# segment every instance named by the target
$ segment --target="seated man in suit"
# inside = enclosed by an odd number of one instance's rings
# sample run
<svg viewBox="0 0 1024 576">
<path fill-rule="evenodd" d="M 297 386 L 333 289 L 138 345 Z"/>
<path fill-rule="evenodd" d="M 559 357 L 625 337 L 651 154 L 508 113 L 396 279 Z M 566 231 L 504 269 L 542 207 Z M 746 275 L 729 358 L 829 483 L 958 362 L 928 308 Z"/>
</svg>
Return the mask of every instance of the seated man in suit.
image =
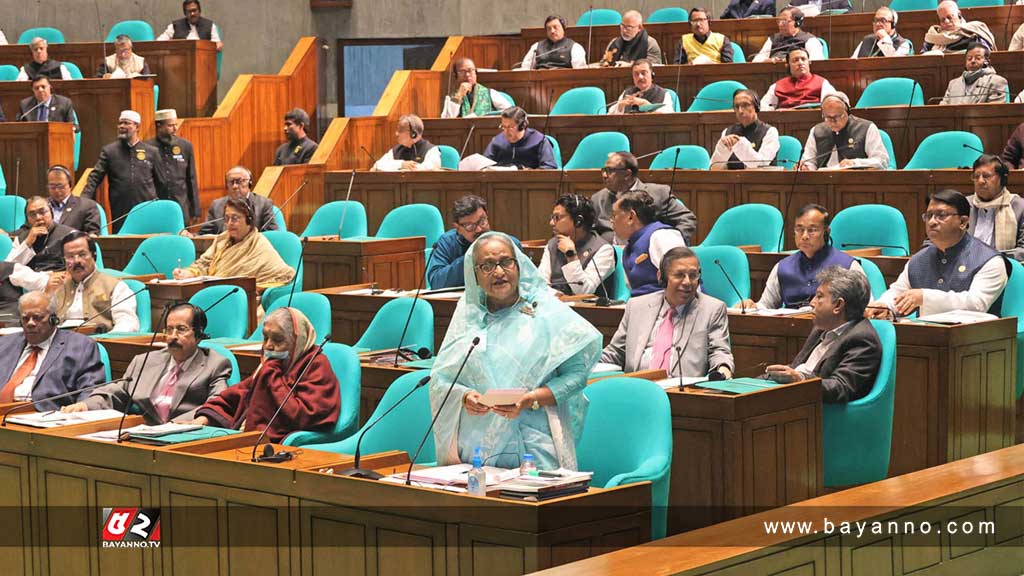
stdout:
<svg viewBox="0 0 1024 576">
<path fill-rule="evenodd" d="M 76 324 L 86 321 L 99 332 L 138 332 L 140 325 L 137 313 L 137 302 L 132 290 L 125 282 L 97 270 L 96 265 L 96 240 L 79 231 L 74 231 L 63 240 L 63 254 L 67 269 L 64 282 L 54 288 L 54 297 L 59 317 L 65 321 L 72 321 Z"/>
<path fill-rule="evenodd" d="M 299 107 L 291 110 L 284 115 L 284 131 L 287 141 L 279 146 L 275 154 L 274 165 L 284 165 L 307 164 L 319 145 L 307 136 L 307 131 L 311 125 L 308 113 Z"/>
<path fill-rule="evenodd" d="M 104 78 L 133 78 L 138 76 L 151 74 L 148 64 L 143 57 L 133 53 L 133 46 L 131 38 L 125 34 L 119 34 L 114 41 L 115 53 L 105 58 L 97 71 L 97 77 Z"/>
<path fill-rule="evenodd" d="M 801 170 L 816 170 L 822 168 L 846 168 L 887 169 L 890 158 L 879 130 L 873 122 L 850 114 L 851 109 L 848 96 L 842 92 L 835 92 L 823 98 L 821 106 L 823 121 L 812 128 L 805 144 L 800 162 L 796 167 Z"/>
<path fill-rule="evenodd" d="M 926 210 L 922 215 L 930 244 L 913 255 L 897 279 L 881 297 L 867 307 L 866 317 L 877 318 L 906 316 L 917 309 L 922 316 L 957 310 L 984 312 L 1000 310 L 1003 291 L 1008 279 L 1008 261 L 996 250 L 968 233 L 971 212 L 970 205 L 964 196 L 955 190 L 946 189 L 930 194 Z"/>
<path fill-rule="evenodd" d="M 179 302 L 174 305 L 167 314 L 165 333 L 167 348 L 152 351 L 149 355 L 142 353 L 132 359 L 124 375 L 132 379 L 112 383 L 94 390 L 84 400 L 61 409 L 65 412 L 105 409 L 126 410 L 133 404 L 140 408 L 148 424 L 159 424 L 173 421 L 190 422 L 197 408 L 226 388 L 232 367 L 228 359 L 216 352 L 198 348 L 198 342 L 205 338 L 206 316 L 202 309 L 189 303 Z"/>
<path fill-rule="evenodd" d="M 945 53 L 965 51 L 972 42 L 982 43 L 990 50 L 997 50 L 994 36 L 986 24 L 980 21 L 966 21 L 962 14 L 956 0 L 944 0 L 938 4 L 936 11 L 940 24 L 931 26 L 926 32 L 922 48 L 922 53 Z"/>
<path fill-rule="evenodd" d="M 75 132 L 79 130 L 72 102 L 69 98 L 52 93 L 50 79 L 44 76 L 38 76 L 32 83 L 33 96 L 22 99 L 19 104 L 20 110 L 18 119 L 22 121 L 61 122 L 73 123 Z"/>
<path fill-rule="evenodd" d="M 48 42 L 44 38 L 34 37 L 29 45 L 32 55 L 32 60 L 20 68 L 16 81 L 23 81 L 34 80 L 40 76 L 44 76 L 56 80 L 72 80 L 70 72 L 60 61 L 48 59 Z"/>
<path fill-rule="evenodd" d="M 47 184 L 49 196 L 49 204 L 53 214 L 54 221 L 64 226 L 95 236 L 101 234 L 101 224 L 98 204 L 94 200 L 70 194 L 75 180 L 69 169 L 58 164 L 50 167 L 47 172 Z"/>
<path fill-rule="evenodd" d="M 424 138 L 424 123 L 417 115 L 407 114 L 399 118 L 395 135 L 397 144 L 374 163 L 371 169 L 375 171 L 398 171 L 437 170 L 442 168 L 442 163 L 440 149 L 429 141 Z"/>
<path fill-rule="evenodd" d="M 37 410 L 54 410 L 76 401 L 75 395 L 53 400 L 42 399 L 104 383 L 105 372 L 96 343 L 89 337 L 72 331 L 56 329 L 59 323 L 53 301 L 44 292 L 34 291 L 22 295 L 18 303 L 22 332 L 0 337 L 0 382 L 4 382 L 0 391 L 0 403 L 19 401 L 41 401 L 36 406 Z M 80 398 L 88 393 L 84 391 Z"/>
<path fill-rule="evenodd" d="M 651 111 L 658 113 L 671 113 L 675 112 L 671 95 L 669 91 L 653 82 L 654 74 L 650 60 L 642 58 L 634 61 L 631 66 L 633 85 L 625 89 L 620 95 L 617 101 L 608 107 L 607 113 L 613 115 Z M 655 106 L 662 105 L 654 110 L 642 110 L 642 106 Z"/>
<path fill-rule="evenodd" d="M 873 32 L 865 37 L 858 45 L 851 58 L 884 57 L 905 56 L 912 55 L 913 49 L 912 42 L 902 37 L 896 30 L 898 15 L 896 11 L 888 6 L 881 6 L 875 11 L 873 21 Z"/>
<path fill-rule="evenodd" d="M 24 265 L 37 272 L 51 272 L 65 269 L 62 246 L 64 238 L 73 233 L 73 229 L 55 222 L 49 200 L 40 196 L 33 196 L 27 200 L 25 211 L 26 222 L 15 233 L 15 240 L 12 248 L 5 260 Z"/>
<path fill-rule="evenodd" d="M 629 299 L 622 320 L 609 345 L 603 349 L 600 361 L 621 366 L 626 373 L 649 369 L 665 369 L 670 376 L 711 376 L 716 379 L 732 377 L 734 362 L 729 343 L 729 332 L 726 306 L 722 301 L 700 292 L 700 263 L 693 251 L 685 247 L 670 249 L 664 256 L 662 269 L 658 272 L 660 291 Z"/>
<path fill-rule="evenodd" d="M 626 242 L 623 251 L 623 265 L 632 296 L 638 296 L 659 290 L 659 271 L 664 254 L 676 247 L 684 247 L 685 243 L 679 231 L 655 219 L 654 202 L 650 195 L 643 191 L 631 191 L 620 195 L 613 207 L 612 222 L 617 239 Z"/>
<path fill-rule="evenodd" d="M 469 246 L 481 235 L 491 230 L 487 212 L 487 203 L 483 198 L 473 195 L 466 195 L 455 202 L 452 211 L 454 228 L 443 233 L 434 246 L 427 264 L 426 273 L 431 289 L 435 289 L 464 286 L 464 259 Z M 519 247 L 519 240 L 513 237 L 512 239 Z"/>
<path fill-rule="evenodd" d="M 973 163 L 973 176 L 974 194 L 966 197 L 971 206 L 969 231 L 971 235 L 999 251 L 1017 260 L 1024 261 L 1024 199 L 1006 188 L 1009 175 L 1009 168 L 1000 157 L 984 153 Z"/>
<path fill-rule="evenodd" d="M 843 403 L 856 400 L 868 394 L 878 373 L 881 357 L 881 343 L 869 320 L 864 318 L 864 312 L 871 294 L 867 278 L 861 273 L 833 266 L 820 271 L 816 278 L 818 286 L 811 302 L 813 310 L 813 329 L 791 365 L 768 365 L 765 375 L 781 384 L 820 376 L 823 392 L 823 401 L 827 403 Z"/>
<path fill-rule="evenodd" d="M 812 73 L 807 48 L 794 48 L 786 56 L 786 61 L 789 74 L 769 86 L 768 90 L 762 98 L 760 105 L 760 110 L 773 110 L 792 109 L 805 105 L 824 103 L 825 98 L 836 91 L 833 85 L 822 76 Z"/>
<path fill-rule="evenodd" d="M 813 35 L 803 31 L 804 15 L 801 9 L 792 6 L 788 6 L 779 12 L 777 22 L 779 32 L 768 37 L 759 52 L 753 56 L 751 62 L 763 62 L 770 61 L 781 62 L 788 59 L 788 55 L 792 50 L 799 49 L 803 50 L 810 60 L 825 60 L 824 48 L 820 40 Z"/>
<path fill-rule="evenodd" d="M 251 172 L 245 167 L 240 165 L 230 168 L 225 175 L 225 183 L 227 195 L 213 201 L 208 210 L 207 219 L 198 230 L 200 235 L 213 235 L 220 234 L 224 229 L 224 207 L 229 197 L 248 199 L 253 205 L 255 218 L 253 226 L 260 232 L 278 230 L 274 217 L 274 205 L 271 199 L 251 192 L 251 187 L 254 182 Z M 187 227 L 178 234 L 185 236 L 194 237 Z"/>
<path fill-rule="evenodd" d="M 1009 93 L 1007 79 L 997 73 L 989 60 L 990 52 L 987 47 L 979 43 L 971 43 L 966 52 L 964 73 L 950 80 L 940 104 L 966 104 L 999 103 L 1005 102 Z"/>
</svg>

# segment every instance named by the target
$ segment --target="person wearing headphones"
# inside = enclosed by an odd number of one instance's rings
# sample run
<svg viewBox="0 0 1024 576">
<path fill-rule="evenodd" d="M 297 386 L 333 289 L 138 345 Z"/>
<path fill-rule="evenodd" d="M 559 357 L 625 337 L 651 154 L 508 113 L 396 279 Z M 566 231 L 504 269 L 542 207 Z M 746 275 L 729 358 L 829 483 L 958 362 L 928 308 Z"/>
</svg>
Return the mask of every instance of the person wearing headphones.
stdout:
<svg viewBox="0 0 1024 576">
<path fill-rule="evenodd" d="M 799 308 L 810 303 L 818 286 L 817 274 L 826 268 L 834 266 L 863 273 L 863 269 L 855 258 L 831 245 L 830 233 L 831 214 L 823 206 L 812 203 L 802 206 L 796 216 L 794 227 L 794 242 L 798 250 L 779 261 L 770 272 L 761 297 L 756 303 L 749 298 L 742 302 L 742 308 L 772 309 L 785 308 Z"/>
<path fill-rule="evenodd" d="M 643 191 L 631 191 L 620 195 L 613 206 L 611 222 L 618 241 L 625 243 L 622 254 L 624 271 L 631 296 L 639 296 L 659 290 L 659 272 L 664 254 L 674 247 L 685 246 L 684 239 L 678 230 L 656 219 L 654 200 L 649 194 Z"/>
<path fill-rule="evenodd" d="M 797 48 L 804 49 L 810 60 L 825 60 L 823 46 L 818 38 L 802 30 L 804 19 L 803 12 L 798 8 L 790 6 L 779 12 L 777 23 L 779 32 L 771 36 L 767 39 L 759 52 L 752 58 L 752 62 L 761 62 L 772 61 L 779 62 L 788 61 L 788 53 Z"/>
<path fill-rule="evenodd" d="M 994 36 L 986 24 L 980 21 L 966 21 L 961 14 L 958 4 L 953 0 L 944 0 L 937 5 L 937 14 L 940 24 L 931 26 L 926 32 L 922 48 L 922 54 L 931 52 L 937 54 L 965 51 L 972 42 L 980 43 L 990 50 L 997 50 Z"/>
<path fill-rule="evenodd" d="M 989 62 L 990 51 L 982 44 L 972 42 L 968 47 L 966 54 L 965 70 L 961 75 L 950 80 L 940 104 L 967 104 L 998 103 L 1005 102 L 1009 91 L 1006 78 L 997 74 L 993 66 Z"/>
<path fill-rule="evenodd" d="M 735 364 L 729 343 L 728 315 L 725 303 L 700 291 L 701 267 L 696 254 L 687 247 L 677 247 L 665 252 L 658 275 L 657 291 L 632 298 L 626 303 L 623 317 L 611 341 L 602 351 L 600 362 L 619 366 L 625 373 L 651 369 L 664 369 L 670 377 L 689 377 L 706 376 L 718 380 L 732 378 Z"/>
<path fill-rule="evenodd" d="M 74 183 L 74 177 L 71 171 L 65 166 L 57 164 L 50 167 L 47 171 L 47 185 L 49 196 L 49 204 L 53 214 L 53 219 L 57 223 L 93 236 L 101 234 L 99 207 L 95 201 L 81 196 L 75 196 L 71 194 Z"/>
<path fill-rule="evenodd" d="M 25 265 L 36 272 L 53 272 L 63 270 L 65 266 L 61 247 L 64 239 L 75 231 L 68 227 L 55 222 L 48 198 L 33 196 L 27 200 L 25 208 L 25 223 L 13 233 L 14 243 L 4 261 Z"/>
<path fill-rule="evenodd" d="M 587 67 L 587 57 L 585 49 L 582 45 L 565 36 L 566 20 L 561 15 L 550 15 L 545 20 L 544 24 L 546 39 L 535 43 L 531 46 L 517 70 L 583 68 Z"/>
<path fill-rule="evenodd" d="M 816 104 L 823 101 L 826 96 L 837 91 L 829 81 L 818 75 L 812 73 L 808 51 L 804 48 L 794 48 L 785 56 L 789 75 L 777 81 L 770 86 L 761 101 L 760 106 L 762 110 L 790 109 L 805 105 Z"/>
<path fill-rule="evenodd" d="M 529 122 L 526 111 L 516 105 L 502 111 L 499 125 L 501 132 L 494 137 L 482 154 L 500 166 L 514 166 L 520 169 L 557 169 L 552 146 L 543 133 L 529 127 Z"/>
<path fill-rule="evenodd" d="M 639 59 L 648 59 L 652 64 L 659 65 L 663 64 L 662 51 L 654 36 L 650 36 L 644 28 L 642 14 L 635 10 L 630 10 L 623 13 L 620 25 L 620 34 L 608 43 L 602 62 L 614 66 L 626 66 Z"/>
<path fill-rule="evenodd" d="M 552 210 L 550 221 L 553 233 L 542 256 L 538 269 L 541 276 L 552 288 L 566 295 L 579 294 L 589 294 L 614 295 L 614 286 L 611 279 L 616 266 L 616 257 L 614 247 L 594 231 L 596 214 L 590 200 L 576 194 L 566 194 L 559 197 Z"/>
<path fill-rule="evenodd" d="M 971 207 L 970 212 L 969 230 L 971 235 L 1006 255 L 1018 260 L 1024 261 L 1024 199 L 1006 188 L 1010 169 L 998 156 L 983 154 L 974 162 L 972 176 L 974 193 L 966 198 Z"/>
<path fill-rule="evenodd" d="M 912 42 L 900 36 L 896 29 L 898 18 L 898 13 L 889 6 L 882 6 L 876 10 L 872 23 L 873 32 L 865 37 L 858 45 L 851 58 L 907 56 L 913 54 L 913 47 Z"/>
<path fill-rule="evenodd" d="M 87 320 L 97 333 L 115 332 L 122 333 L 139 332 L 140 324 L 137 314 L 137 302 L 132 290 L 124 281 L 97 270 L 96 263 L 96 240 L 81 232 L 75 231 L 63 240 L 63 253 L 67 271 L 62 275 L 64 281 L 52 289 L 58 315 L 64 320 L 76 326 Z"/>
<path fill-rule="evenodd" d="M 56 329 L 60 323 L 53 300 L 43 291 L 30 291 L 21 296 L 18 301 L 18 313 L 22 331 L 0 337 L 0 404 L 21 401 L 39 401 L 35 408 L 39 411 L 55 410 L 83 398 L 88 392 L 53 400 L 42 399 L 100 384 L 105 381 L 105 371 L 96 342 L 87 336 L 73 331 Z"/>
<path fill-rule="evenodd" d="M 417 116 L 410 113 L 399 118 L 395 134 L 398 144 L 377 160 L 371 169 L 375 171 L 408 171 L 439 170 L 442 166 L 440 149 L 423 137 L 424 128 L 423 121 Z"/>
<path fill-rule="evenodd" d="M 477 82 L 477 70 L 474 62 L 468 58 L 458 58 L 454 64 L 454 69 L 457 75 L 459 83 L 454 94 L 446 95 L 441 117 L 446 118 L 473 117 L 489 115 L 512 106 L 512 102 L 503 94 L 495 90 L 490 89 Z M 417 131 L 422 133 L 422 129 Z"/>
<path fill-rule="evenodd" d="M 675 64 L 694 64 L 727 63 L 733 62 L 734 53 L 730 39 L 724 34 L 717 32 L 712 32 L 710 26 L 710 17 L 707 9 L 703 7 L 693 7 L 689 13 L 689 23 L 691 27 L 691 33 L 683 35 L 678 46 L 675 60 Z"/>
<path fill-rule="evenodd" d="M 669 91 L 653 82 L 654 73 L 651 61 L 644 58 L 633 60 L 631 65 L 633 85 L 625 89 L 620 95 L 617 101 L 609 106 L 607 113 L 614 115 L 618 114 L 643 112 L 668 113 L 675 112 L 672 98 Z"/>
<path fill-rule="evenodd" d="M 889 166 L 889 155 L 877 127 L 873 122 L 851 115 L 849 98 L 844 92 L 835 92 L 823 98 L 821 108 L 824 121 L 813 127 L 804 146 L 801 162 L 794 168 L 801 170 L 864 168 L 885 170 Z"/>
<path fill-rule="evenodd" d="M 266 231 L 279 230 L 274 217 L 274 205 L 271 198 L 251 193 L 251 187 L 254 183 L 251 172 L 244 166 L 239 165 L 231 168 L 225 173 L 225 183 L 227 195 L 214 200 L 209 207 L 206 221 L 201 226 L 198 233 L 202 235 L 221 234 L 224 229 L 224 208 L 229 198 L 240 198 L 248 201 L 252 204 L 255 214 L 254 225 L 256 229 L 262 232 Z M 188 237 L 194 237 L 190 230 L 184 229 L 179 234 Z"/>
<path fill-rule="evenodd" d="M 218 352 L 201 348 L 197 344 L 206 337 L 207 318 L 202 308 L 183 302 L 177 302 L 170 307 L 163 332 L 166 348 L 135 355 L 124 374 L 132 380 L 118 381 L 95 389 L 84 400 L 61 408 L 61 412 L 77 412 L 89 410 L 111 409 L 124 411 L 135 405 L 141 411 L 147 424 L 161 424 L 173 421 L 185 423 L 193 420 L 197 409 L 225 389 L 232 370 L 231 362 Z"/>
<path fill-rule="evenodd" d="M 723 130 L 712 156 L 710 166 L 711 170 L 754 168 L 764 168 L 773 165 L 780 147 L 778 129 L 759 120 L 758 115 L 760 109 L 758 94 L 751 89 L 737 89 L 733 95 L 733 109 L 736 115 L 737 123 Z"/>
<path fill-rule="evenodd" d="M 308 113 L 299 107 L 291 110 L 284 115 L 284 122 L 283 131 L 287 141 L 278 147 L 275 154 L 274 165 L 284 165 L 307 164 L 317 149 L 318 144 L 307 136 L 307 132 L 311 125 Z"/>
</svg>

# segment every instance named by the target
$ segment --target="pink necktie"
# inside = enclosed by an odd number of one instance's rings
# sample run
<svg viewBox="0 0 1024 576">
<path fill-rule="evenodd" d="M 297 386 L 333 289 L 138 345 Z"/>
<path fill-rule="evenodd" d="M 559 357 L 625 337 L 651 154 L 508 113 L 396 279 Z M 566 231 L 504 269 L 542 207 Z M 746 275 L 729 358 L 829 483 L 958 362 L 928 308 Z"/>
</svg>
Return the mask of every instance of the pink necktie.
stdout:
<svg viewBox="0 0 1024 576">
<path fill-rule="evenodd" d="M 671 351 L 674 333 L 674 309 L 669 307 L 658 330 L 654 341 L 652 354 L 651 358 L 650 369 L 662 369 L 669 370 L 670 367 Z"/>
<path fill-rule="evenodd" d="M 175 364 L 167 378 L 160 394 L 157 398 L 159 400 L 165 400 L 156 402 L 154 407 L 159 417 L 161 422 L 167 422 L 174 394 L 174 390 L 179 378 L 180 369 L 179 365 Z"/>
</svg>

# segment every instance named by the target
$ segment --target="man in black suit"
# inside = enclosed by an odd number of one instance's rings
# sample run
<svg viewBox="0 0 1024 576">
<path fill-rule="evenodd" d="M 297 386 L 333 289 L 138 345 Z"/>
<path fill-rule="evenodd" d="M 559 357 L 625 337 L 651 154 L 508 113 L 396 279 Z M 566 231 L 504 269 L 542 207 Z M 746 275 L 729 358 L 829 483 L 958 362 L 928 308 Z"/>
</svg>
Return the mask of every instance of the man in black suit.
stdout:
<svg viewBox="0 0 1024 576">
<path fill-rule="evenodd" d="M 867 395 L 873 385 L 878 372 L 881 359 L 881 343 L 869 320 L 862 317 L 871 295 L 869 283 L 863 273 L 837 267 L 830 267 L 817 274 L 819 284 L 811 304 L 814 316 L 812 332 L 791 365 L 769 365 L 766 370 L 767 376 L 773 380 L 786 383 L 820 376 L 823 390 L 823 401 L 827 403 L 846 403 Z"/>
<path fill-rule="evenodd" d="M 77 118 L 75 114 L 72 102 L 69 98 L 52 93 L 52 86 L 48 77 L 41 76 L 32 81 L 32 87 L 33 95 L 20 101 L 20 113 L 18 119 L 22 121 L 61 122 L 74 123 L 74 131 L 78 132 Z"/>
<path fill-rule="evenodd" d="M 166 181 L 166 192 L 167 198 L 176 202 L 180 205 L 187 225 L 201 216 L 195 157 L 192 144 L 188 141 L 176 135 L 180 125 L 175 109 L 156 110 L 156 137 L 146 142 L 160 151 L 160 160 Z"/>
<path fill-rule="evenodd" d="M 274 217 L 274 203 L 269 198 L 251 193 L 251 187 L 254 182 L 251 172 L 243 166 L 238 165 L 229 169 L 225 176 L 227 195 L 213 201 L 208 211 L 207 219 L 199 229 L 199 235 L 220 234 L 224 229 L 223 221 L 224 213 L 224 207 L 229 197 L 244 198 L 253 204 L 255 218 L 252 225 L 260 232 L 278 230 Z M 180 232 L 182 236 L 193 237 L 192 233 L 187 229 Z"/>
<path fill-rule="evenodd" d="M 47 174 L 47 184 L 49 195 L 49 203 L 55 222 L 93 236 L 101 234 L 101 223 L 98 204 L 91 199 L 71 195 L 74 179 L 70 170 L 60 164 L 49 167 Z"/>
</svg>

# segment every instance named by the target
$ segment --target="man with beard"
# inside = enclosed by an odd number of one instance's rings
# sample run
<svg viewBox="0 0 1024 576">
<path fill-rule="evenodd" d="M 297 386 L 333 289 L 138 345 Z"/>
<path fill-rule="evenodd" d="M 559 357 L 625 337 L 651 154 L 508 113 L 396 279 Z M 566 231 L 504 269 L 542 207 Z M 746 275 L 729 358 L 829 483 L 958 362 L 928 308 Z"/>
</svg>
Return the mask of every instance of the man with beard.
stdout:
<svg viewBox="0 0 1024 576">
<path fill-rule="evenodd" d="M 88 320 L 90 326 L 95 326 L 97 332 L 137 332 L 140 327 L 137 311 L 137 303 L 130 287 L 122 281 L 97 270 L 96 265 L 96 241 L 85 234 L 76 230 L 63 239 L 63 255 L 67 268 L 64 282 L 57 286 L 53 294 L 58 314 L 65 322 L 70 321 L 76 325 Z"/>
<path fill-rule="evenodd" d="M 309 115 L 302 108 L 295 108 L 285 114 L 283 131 L 287 141 L 278 148 L 275 154 L 274 165 L 284 165 L 305 164 L 309 162 L 317 148 L 317 143 L 306 136 L 310 123 Z"/>
<path fill-rule="evenodd" d="M 627 66 L 640 59 L 648 59 L 652 64 L 659 65 L 663 63 L 661 48 L 655 38 L 649 35 L 643 26 L 643 18 L 639 11 L 631 10 L 623 14 L 620 26 L 620 35 L 611 41 L 606 48 L 605 61 L 609 64 L 617 66 Z"/>
<path fill-rule="evenodd" d="M 34 80 L 41 76 L 56 80 L 68 80 L 72 79 L 70 72 L 60 61 L 48 59 L 48 42 L 43 38 L 37 37 L 32 39 L 30 46 L 33 60 L 20 68 L 16 81 Z"/>
<path fill-rule="evenodd" d="M 157 110 L 155 115 L 156 127 L 156 137 L 146 143 L 158 149 L 161 166 L 165 181 L 167 199 L 177 202 L 181 207 L 185 222 L 189 222 L 198 218 L 201 214 L 198 185 L 193 147 L 189 141 L 176 136 L 180 124 L 174 109 Z"/>
<path fill-rule="evenodd" d="M 469 246 L 481 235 L 491 230 L 488 218 L 486 201 L 481 197 L 473 195 L 466 195 L 455 202 L 452 211 L 454 228 L 445 232 L 434 245 L 426 270 L 427 278 L 432 289 L 464 286 L 464 259 Z M 519 241 L 513 237 L 512 240 L 519 246 Z"/>
<path fill-rule="evenodd" d="M 583 46 L 565 36 L 566 21 L 563 17 L 556 15 L 550 15 L 545 19 L 544 26 L 547 38 L 532 45 L 523 60 L 519 69 L 528 70 L 533 69 L 584 68 L 587 64 L 587 55 Z"/>
<path fill-rule="evenodd" d="M 633 85 L 622 92 L 617 102 L 608 107 L 608 114 L 614 114 L 635 113 L 648 110 L 642 109 L 641 107 L 661 104 L 662 105 L 652 111 L 658 113 L 670 113 L 675 112 L 670 92 L 653 82 L 654 72 L 650 61 L 642 58 L 632 62 L 632 71 Z"/>
<path fill-rule="evenodd" d="M 984 45 L 977 43 L 971 43 L 966 52 L 965 72 L 949 81 L 946 91 L 940 104 L 968 104 L 997 103 L 1004 102 L 1009 93 L 1006 78 L 997 74 L 994 68 L 989 64 L 989 51 Z"/>
</svg>

